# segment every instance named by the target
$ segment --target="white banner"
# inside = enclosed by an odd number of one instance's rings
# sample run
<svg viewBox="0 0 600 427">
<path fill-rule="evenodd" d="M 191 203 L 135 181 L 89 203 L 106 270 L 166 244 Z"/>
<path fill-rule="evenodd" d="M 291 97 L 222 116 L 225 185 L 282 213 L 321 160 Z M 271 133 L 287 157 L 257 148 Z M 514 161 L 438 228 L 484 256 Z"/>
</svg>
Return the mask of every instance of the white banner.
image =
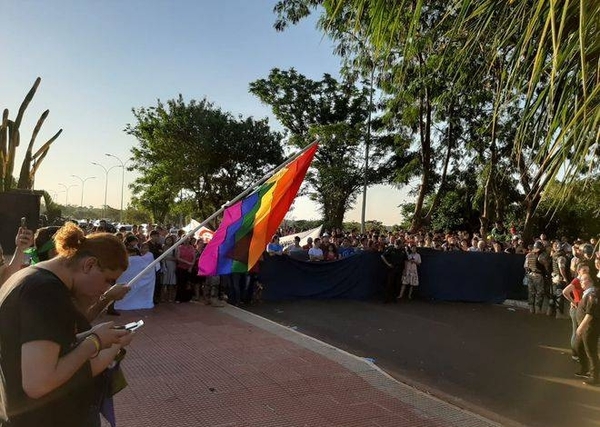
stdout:
<svg viewBox="0 0 600 427">
<path fill-rule="evenodd" d="M 321 230 L 323 225 L 317 227 L 303 232 L 291 234 L 286 236 L 280 237 L 280 244 L 284 247 L 288 246 L 294 243 L 294 239 L 296 236 L 300 237 L 300 245 L 302 246 L 306 244 L 309 237 L 310 237 L 314 240 L 315 238 L 320 237 Z"/>
<path fill-rule="evenodd" d="M 206 243 L 212 239 L 214 232 L 208 228 L 203 226 L 193 235 L 197 240 L 202 239 Z M 187 233 L 194 229 L 200 225 L 200 223 L 193 219 L 192 219 L 190 223 L 182 229 Z"/>
</svg>

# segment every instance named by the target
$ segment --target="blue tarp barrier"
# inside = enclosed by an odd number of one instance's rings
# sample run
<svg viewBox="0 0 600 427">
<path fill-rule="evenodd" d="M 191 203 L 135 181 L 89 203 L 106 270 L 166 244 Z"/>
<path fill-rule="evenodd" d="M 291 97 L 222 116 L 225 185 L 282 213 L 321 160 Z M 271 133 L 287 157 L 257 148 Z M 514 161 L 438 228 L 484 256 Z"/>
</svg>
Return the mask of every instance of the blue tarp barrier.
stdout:
<svg viewBox="0 0 600 427">
<path fill-rule="evenodd" d="M 362 300 L 380 298 L 386 284 L 387 270 L 378 253 L 362 253 L 340 261 L 312 263 L 298 260 L 283 256 L 266 256 L 260 267 L 260 280 L 265 286 L 262 296 L 264 300 L 285 300 L 302 298 L 315 299 L 329 299 L 333 298 Z M 421 249 L 422 264 L 419 271 L 420 279 L 418 295 L 425 298 L 449 301 L 459 301 L 501 303 L 507 298 L 522 298 L 526 293 L 522 285 L 524 256 L 511 254 L 446 252 L 425 249 Z"/>
</svg>

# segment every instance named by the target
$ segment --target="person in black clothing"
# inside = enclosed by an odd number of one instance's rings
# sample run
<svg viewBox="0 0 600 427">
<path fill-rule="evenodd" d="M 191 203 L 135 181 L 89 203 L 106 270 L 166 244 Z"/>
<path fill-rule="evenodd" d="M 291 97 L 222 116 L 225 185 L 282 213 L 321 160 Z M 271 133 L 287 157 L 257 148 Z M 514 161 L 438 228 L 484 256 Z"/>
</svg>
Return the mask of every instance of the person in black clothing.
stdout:
<svg viewBox="0 0 600 427">
<path fill-rule="evenodd" d="M 112 362 L 119 351 L 131 342 L 132 336 L 128 331 L 115 329 L 112 322 L 102 323 L 88 330 L 89 324 L 73 301 L 97 300 L 115 281 L 127 267 L 128 261 L 123 244 L 115 236 L 104 233 L 86 237 L 76 225 L 68 222 L 54 237 L 58 256 L 22 270 L 12 276 L 0 289 L 0 424 L 12 427 L 81 427 L 99 424 L 99 414 L 95 413 L 96 423 L 90 423 L 90 412 L 96 403 L 93 378 L 102 373 Z"/>
<path fill-rule="evenodd" d="M 384 302 L 387 303 L 396 302 L 399 293 L 401 288 L 401 280 L 404 263 L 407 259 L 407 254 L 401 239 L 397 239 L 394 245 L 387 248 L 381 256 L 381 258 L 388 267 L 388 275 L 384 295 Z"/>
<path fill-rule="evenodd" d="M 160 242 L 160 238 L 159 231 L 153 229 L 150 233 L 150 237 L 147 243 L 150 251 L 153 255 L 155 260 L 163 253 L 163 246 Z M 162 275 L 160 271 L 155 271 L 155 285 L 154 292 L 153 301 L 155 305 L 161 303 L 162 291 Z"/>
<path fill-rule="evenodd" d="M 584 291 L 583 296 L 577 307 L 576 317 L 578 325 L 576 332 L 575 346 L 577 354 L 579 358 L 581 369 L 575 375 L 586 379 L 583 383 L 596 386 L 599 385 L 600 368 L 600 364 L 598 356 L 598 341 L 600 334 L 600 293 L 594 285 L 592 277 L 588 274 L 583 274 L 580 280 L 582 287 Z"/>
</svg>

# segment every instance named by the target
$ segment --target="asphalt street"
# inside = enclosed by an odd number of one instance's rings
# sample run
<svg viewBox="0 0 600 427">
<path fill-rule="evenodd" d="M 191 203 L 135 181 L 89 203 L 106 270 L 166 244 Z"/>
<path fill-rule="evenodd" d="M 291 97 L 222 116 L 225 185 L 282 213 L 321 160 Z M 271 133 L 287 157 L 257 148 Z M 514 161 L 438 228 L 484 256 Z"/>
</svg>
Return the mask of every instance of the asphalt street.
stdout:
<svg viewBox="0 0 600 427">
<path fill-rule="evenodd" d="M 323 301 L 304 300 L 284 302 L 264 302 L 248 309 L 254 313 L 299 331 L 361 357 L 373 359 L 377 365 L 399 380 L 506 425 L 525 425 L 535 427 L 600 426 L 600 389 L 585 385 L 573 375 L 579 366 L 571 360 L 569 345 L 571 326 L 569 319 L 553 319 L 540 315 L 531 315 L 525 310 L 499 305 L 414 301 L 392 304 L 339 300 Z"/>
</svg>

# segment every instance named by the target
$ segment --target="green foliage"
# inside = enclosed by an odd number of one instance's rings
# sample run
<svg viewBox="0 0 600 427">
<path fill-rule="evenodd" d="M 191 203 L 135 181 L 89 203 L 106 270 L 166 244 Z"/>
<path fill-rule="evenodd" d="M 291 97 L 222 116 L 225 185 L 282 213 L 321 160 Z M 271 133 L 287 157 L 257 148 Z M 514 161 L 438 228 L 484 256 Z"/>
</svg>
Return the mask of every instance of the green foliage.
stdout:
<svg viewBox="0 0 600 427">
<path fill-rule="evenodd" d="M 144 224 L 155 223 L 155 221 L 152 221 L 152 217 L 146 212 L 142 210 L 138 210 L 131 206 L 130 206 L 125 209 L 123 216 L 123 222 L 130 224 Z"/>
<path fill-rule="evenodd" d="M 51 224 L 58 220 L 62 215 L 61 209 L 59 205 L 55 203 L 47 191 L 43 191 L 43 203 L 41 213 L 45 214 L 49 223 Z"/>
<path fill-rule="evenodd" d="M 49 224 L 58 225 L 63 223 L 65 219 L 86 220 L 93 220 L 103 218 L 115 223 L 118 222 L 121 216 L 119 210 L 108 207 L 107 211 L 103 208 L 95 208 L 91 206 L 85 206 L 81 207 L 72 205 L 66 206 L 55 203 L 46 191 L 44 191 L 41 213 L 46 215 Z M 123 211 L 123 222 L 133 224 L 152 223 L 150 215 L 143 211 L 130 206 Z"/>
<path fill-rule="evenodd" d="M 132 109 L 137 123 L 127 125 L 125 131 L 137 138 L 139 145 L 132 149 L 132 169 L 139 171 L 140 177 L 132 186 L 136 193 L 135 205 L 149 212 L 157 220 L 164 218 L 174 205 L 175 200 L 181 191 L 193 199 L 194 207 L 192 214 L 196 218 L 206 218 L 282 161 L 281 135 L 270 130 L 267 119 L 257 120 L 252 118 L 234 117 L 231 113 L 225 112 L 207 100 L 184 102 L 182 95 L 177 98 L 153 107 Z"/>
<path fill-rule="evenodd" d="M 464 204 L 460 194 L 455 191 L 450 191 L 445 193 L 439 204 L 439 207 L 433 215 L 431 223 L 431 228 L 435 230 L 453 230 L 466 228 L 467 218 L 465 218 Z"/>
<path fill-rule="evenodd" d="M 597 107 L 600 99 L 599 70 L 600 46 L 597 42 L 600 2 L 557 2 L 521 0 L 502 2 L 463 0 L 435 0 L 426 2 L 353 0 L 280 0 L 275 7 L 278 30 L 297 22 L 316 10 L 320 13 L 319 28 L 336 43 L 336 51 L 342 56 L 345 72 L 365 78 L 370 73 L 384 95 L 386 125 L 395 138 L 398 161 L 394 176 L 400 186 L 419 179 L 415 209 L 411 215 L 413 228 L 434 224 L 449 226 L 456 225 L 442 214 L 442 206 L 451 209 L 461 205 L 480 215 L 482 228 L 492 220 L 521 216 L 526 236 L 539 225 L 537 208 L 553 178 L 561 171 L 565 175 L 561 188 L 565 197 L 569 182 L 577 186 L 581 176 L 589 178 L 598 167 L 600 111 Z M 451 200 L 448 191 L 460 190 L 461 186 L 468 190 L 466 199 Z M 480 178 L 474 191 L 465 174 L 468 170 Z"/>
<path fill-rule="evenodd" d="M 575 181 L 569 194 L 565 195 L 560 182 L 552 183 L 536 213 L 536 225 L 534 229 L 535 235 L 544 231 L 553 236 L 566 236 L 570 238 L 587 238 L 600 236 L 600 206 L 598 202 L 600 198 L 600 177 L 597 176 L 593 179 Z"/>
<path fill-rule="evenodd" d="M 575 179 L 590 161 L 598 163 L 598 129 L 600 121 L 600 112 L 597 107 L 600 93 L 598 61 L 600 54 L 597 33 L 600 20 L 600 3 L 592 1 L 570 2 L 557 2 L 542 0 L 489 1 L 451 0 L 445 3 L 449 13 L 440 15 L 433 13 L 431 5 L 437 2 L 414 2 L 399 0 L 391 7 L 389 2 L 365 0 L 329 0 L 324 2 L 328 23 L 333 24 L 341 20 L 356 32 L 368 34 L 370 43 L 377 50 L 391 53 L 400 52 L 401 57 L 410 58 L 422 51 L 424 41 L 422 23 L 424 19 L 434 20 L 441 15 L 440 26 L 443 31 L 436 40 L 446 43 L 461 41 L 459 49 L 445 51 L 439 59 L 439 68 L 455 74 L 454 81 L 473 63 L 477 66 L 470 75 L 471 83 L 481 82 L 503 60 L 498 77 L 502 82 L 495 105 L 505 105 L 522 96 L 522 110 L 517 120 L 516 150 L 530 146 L 532 138 L 536 140 L 536 163 L 544 166 L 543 176 L 555 177 L 563 165 L 567 170 L 567 183 Z M 401 74 L 408 83 L 408 69 L 402 69 Z M 406 12 L 411 15 L 406 21 Z"/>
<path fill-rule="evenodd" d="M 315 228 L 322 224 L 322 220 L 294 220 L 291 225 L 297 229 L 297 230 L 304 231 L 309 230 L 313 228 Z"/>
<path fill-rule="evenodd" d="M 324 218 L 324 228 L 340 228 L 345 213 L 354 202 L 365 178 L 364 174 L 365 142 L 370 105 L 368 88 L 360 88 L 349 82 L 339 82 L 327 73 L 320 82 L 309 79 L 293 69 L 286 71 L 272 69 L 267 79 L 260 79 L 250 84 L 250 91 L 264 103 L 271 106 L 276 117 L 290 132 L 290 144 L 302 148 L 317 138 L 319 147 L 312 164 L 313 168 L 307 175 L 306 180 L 310 185 L 309 196 L 320 205 Z M 377 135 L 370 140 L 369 167 L 367 178 L 368 184 L 382 183 L 390 175 L 392 167 L 389 157 L 390 137 Z"/>
</svg>

